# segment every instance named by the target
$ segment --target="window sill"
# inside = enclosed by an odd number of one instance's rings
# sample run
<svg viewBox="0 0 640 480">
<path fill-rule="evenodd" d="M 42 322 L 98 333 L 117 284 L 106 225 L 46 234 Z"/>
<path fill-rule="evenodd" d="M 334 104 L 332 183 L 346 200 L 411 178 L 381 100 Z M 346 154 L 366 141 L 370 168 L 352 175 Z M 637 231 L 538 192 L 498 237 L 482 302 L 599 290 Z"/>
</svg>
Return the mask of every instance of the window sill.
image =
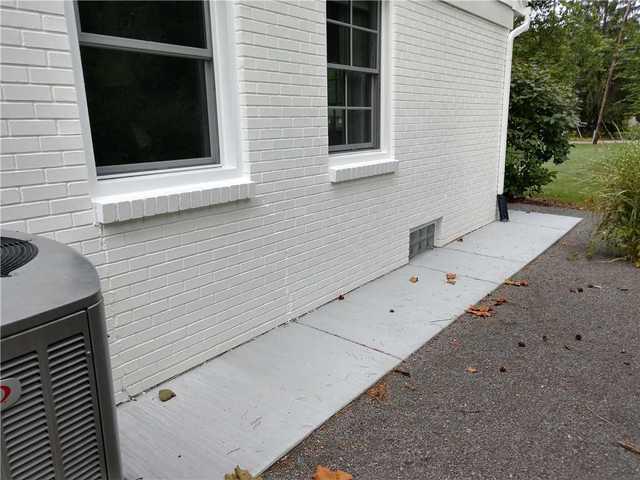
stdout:
<svg viewBox="0 0 640 480">
<path fill-rule="evenodd" d="M 197 208 L 238 201 L 255 197 L 255 183 L 245 178 L 240 177 L 218 181 L 172 187 L 98 197 L 93 199 L 96 222 L 102 224 L 108 224 Z"/>
<path fill-rule="evenodd" d="M 329 170 L 329 175 L 331 183 L 337 183 L 375 176 L 384 175 L 394 173 L 398 170 L 399 162 L 389 158 L 385 159 L 358 161 L 350 163 L 339 163 L 334 165 L 330 165 Z"/>
</svg>

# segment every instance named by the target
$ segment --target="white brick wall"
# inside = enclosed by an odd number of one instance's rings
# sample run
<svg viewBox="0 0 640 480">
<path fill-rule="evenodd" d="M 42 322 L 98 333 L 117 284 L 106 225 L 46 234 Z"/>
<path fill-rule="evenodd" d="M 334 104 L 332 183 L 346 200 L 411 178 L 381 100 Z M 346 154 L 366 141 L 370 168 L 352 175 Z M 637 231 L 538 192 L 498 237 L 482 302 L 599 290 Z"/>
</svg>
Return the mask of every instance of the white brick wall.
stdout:
<svg viewBox="0 0 640 480">
<path fill-rule="evenodd" d="M 407 262 L 409 228 L 442 217 L 439 239 L 441 244 L 494 219 L 502 78 L 507 30 L 437 1 L 393 3 L 393 137 L 398 173 L 331 185 L 327 149 L 325 26 L 324 2 L 275 2 L 239 1 L 235 6 L 243 146 L 251 179 L 256 182 L 257 197 L 247 202 L 221 205 L 94 227 L 64 11 L 61 1 L 2 1 L 2 28 L 2 208 L 3 227 L 45 235 L 73 246 L 95 263 L 103 283 L 117 402 L 144 390 L 401 265 Z"/>
</svg>

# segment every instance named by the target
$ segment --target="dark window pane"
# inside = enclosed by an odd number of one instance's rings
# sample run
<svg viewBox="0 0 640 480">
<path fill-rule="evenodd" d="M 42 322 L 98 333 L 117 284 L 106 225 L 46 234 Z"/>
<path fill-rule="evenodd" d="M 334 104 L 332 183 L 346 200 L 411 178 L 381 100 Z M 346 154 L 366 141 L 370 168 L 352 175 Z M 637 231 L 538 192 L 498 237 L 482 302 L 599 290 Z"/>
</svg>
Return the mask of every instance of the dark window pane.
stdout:
<svg viewBox="0 0 640 480">
<path fill-rule="evenodd" d="M 210 148 L 204 61 L 174 57 L 86 47 L 80 47 L 96 165 L 101 166 L 132 164 L 146 162 L 201 158 L 211 156 Z"/>
<path fill-rule="evenodd" d="M 348 110 L 348 143 L 351 144 L 367 143 L 371 142 L 371 110 Z"/>
<path fill-rule="evenodd" d="M 328 19 L 336 20 L 347 23 L 350 23 L 349 1 L 344 0 L 340 1 L 326 1 L 326 15 Z"/>
<path fill-rule="evenodd" d="M 377 64 L 377 34 L 355 29 L 353 29 L 353 66 L 376 68 Z"/>
<path fill-rule="evenodd" d="M 349 28 L 329 23 L 327 23 L 327 61 L 331 63 L 350 65 L 350 47 Z"/>
<path fill-rule="evenodd" d="M 378 29 L 377 11 L 378 7 L 378 2 L 374 1 L 353 1 L 353 24 L 373 29 Z"/>
<path fill-rule="evenodd" d="M 349 106 L 371 106 L 371 91 L 372 87 L 371 84 L 372 80 L 371 75 L 361 73 L 349 72 L 348 77 L 348 102 Z"/>
<path fill-rule="evenodd" d="M 345 72 L 340 70 L 328 69 L 328 106 L 345 106 Z"/>
<path fill-rule="evenodd" d="M 203 2 L 199 1 L 79 1 L 79 11 L 81 30 L 84 32 L 115 36 L 204 48 L 206 47 L 206 31 L 204 21 L 204 11 Z"/>
<path fill-rule="evenodd" d="M 329 110 L 328 129 L 329 145 L 341 145 L 345 144 L 345 111 L 342 109 L 334 109 L 330 108 Z"/>
</svg>

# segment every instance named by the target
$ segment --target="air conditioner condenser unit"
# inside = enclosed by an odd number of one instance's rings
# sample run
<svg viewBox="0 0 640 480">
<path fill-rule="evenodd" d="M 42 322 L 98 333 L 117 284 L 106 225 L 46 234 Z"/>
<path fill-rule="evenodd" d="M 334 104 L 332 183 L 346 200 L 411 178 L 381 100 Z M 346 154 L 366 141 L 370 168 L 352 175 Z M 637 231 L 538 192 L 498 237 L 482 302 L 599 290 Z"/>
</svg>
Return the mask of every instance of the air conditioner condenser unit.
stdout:
<svg viewBox="0 0 640 480">
<path fill-rule="evenodd" d="M 5 231 L 1 233 L 0 324 L 0 399 L 2 462 L 2 480 L 122 480 L 115 409 L 104 312 L 98 276 L 90 262 L 71 248 L 49 239 L 21 233 Z"/>
</svg>

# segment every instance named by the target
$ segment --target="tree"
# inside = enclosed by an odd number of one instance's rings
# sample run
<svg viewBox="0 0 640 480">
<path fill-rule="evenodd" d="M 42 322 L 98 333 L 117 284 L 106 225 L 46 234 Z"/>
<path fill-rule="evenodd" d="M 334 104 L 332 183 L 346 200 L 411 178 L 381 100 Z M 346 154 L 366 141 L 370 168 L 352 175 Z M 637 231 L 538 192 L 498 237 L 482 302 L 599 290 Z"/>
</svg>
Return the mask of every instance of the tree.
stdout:
<svg viewBox="0 0 640 480">
<path fill-rule="evenodd" d="M 624 39 L 624 30 L 630 15 L 632 6 L 632 0 L 627 0 L 627 5 L 620 30 L 619 29 L 617 40 L 613 51 L 612 58 L 604 88 L 598 116 L 593 135 L 593 144 L 597 144 L 598 142 L 603 122 L 605 109 L 609 92 L 613 79 L 613 75 L 620 56 L 620 52 Z M 603 25 L 603 30 L 606 26 L 607 18 L 606 15 Z"/>
<path fill-rule="evenodd" d="M 544 185 L 554 179 L 554 173 L 545 168 L 544 163 L 551 161 L 557 164 L 566 160 L 570 151 L 569 133 L 576 121 L 575 108 L 576 103 L 572 91 L 555 79 L 546 71 L 536 66 L 526 65 L 514 65 L 512 71 L 511 94 L 507 140 L 507 155 L 505 169 L 505 191 L 509 196 L 518 197 L 537 192 Z"/>
<path fill-rule="evenodd" d="M 615 50 L 616 41 L 621 31 L 628 0 L 535 0 L 530 2 L 533 12 L 530 31 L 518 38 L 514 46 L 514 64 L 525 64 L 536 65 L 548 71 L 552 78 L 560 82 L 573 92 L 579 101 L 579 117 L 592 132 L 596 127 L 603 89 Z M 640 71 L 638 58 L 640 50 L 640 0 L 631 0 L 631 9 L 623 35 L 622 47 L 619 51 L 619 59 L 609 86 L 608 98 L 603 113 L 604 131 L 614 131 L 631 116 L 640 114 Z"/>
</svg>

